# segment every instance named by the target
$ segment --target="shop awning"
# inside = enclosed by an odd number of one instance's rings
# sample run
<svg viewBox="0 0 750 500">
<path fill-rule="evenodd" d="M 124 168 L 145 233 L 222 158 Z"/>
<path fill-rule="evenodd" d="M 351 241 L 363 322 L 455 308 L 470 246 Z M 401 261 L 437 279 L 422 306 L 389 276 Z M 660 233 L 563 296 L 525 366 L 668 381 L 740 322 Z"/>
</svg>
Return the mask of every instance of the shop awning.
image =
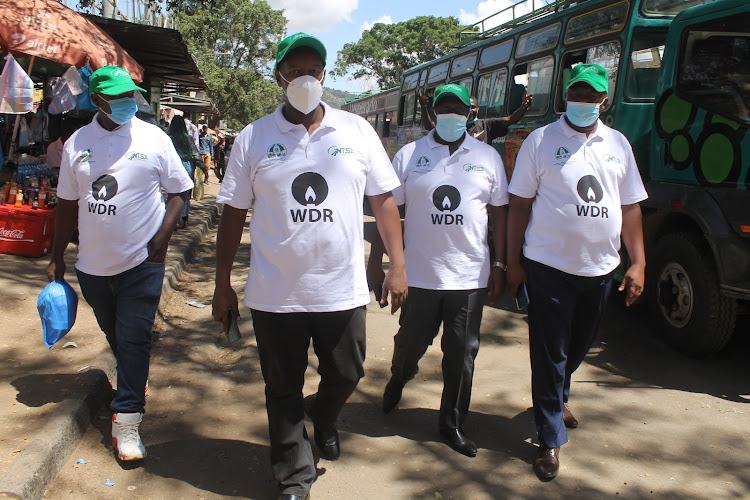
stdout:
<svg viewBox="0 0 750 500">
<path fill-rule="evenodd" d="M 217 111 L 209 99 L 172 94 L 173 95 L 163 95 L 160 101 L 160 105 L 180 110 L 184 112 L 210 113 Z"/>
<path fill-rule="evenodd" d="M 100 27 L 119 43 L 144 69 L 148 76 L 160 79 L 163 84 L 163 93 L 183 92 L 193 90 L 204 90 L 206 86 L 201 73 L 193 57 L 190 53 L 179 31 L 168 28 L 132 23 L 124 21 L 88 15 L 86 17 Z"/>
</svg>

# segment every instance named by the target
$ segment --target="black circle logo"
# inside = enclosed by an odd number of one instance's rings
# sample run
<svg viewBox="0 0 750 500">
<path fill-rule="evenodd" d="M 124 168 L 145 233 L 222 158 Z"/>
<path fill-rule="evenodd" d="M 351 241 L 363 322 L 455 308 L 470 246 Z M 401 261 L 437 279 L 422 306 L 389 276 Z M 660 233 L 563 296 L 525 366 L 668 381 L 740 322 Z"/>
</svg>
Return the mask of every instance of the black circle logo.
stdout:
<svg viewBox="0 0 750 500">
<path fill-rule="evenodd" d="M 455 187 L 448 185 L 442 185 L 435 190 L 433 194 L 433 205 L 440 211 L 447 211 L 451 212 L 458 208 L 462 199 L 459 192 Z"/>
<path fill-rule="evenodd" d="M 107 201 L 114 197 L 118 189 L 118 184 L 115 178 L 110 175 L 102 175 L 92 183 L 92 196 L 99 201 Z"/>
<path fill-rule="evenodd" d="M 588 203 L 594 202 L 595 203 L 599 203 L 603 197 L 603 188 L 597 179 L 591 175 L 586 175 L 580 179 L 577 185 L 577 191 L 582 200 Z"/>
<path fill-rule="evenodd" d="M 292 184 L 292 193 L 295 200 L 303 206 L 311 205 L 318 206 L 327 198 L 328 192 L 328 185 L 326 181 L 321 175 L 314 172 L 306 172 L 296 177 Z"/>
</svg>

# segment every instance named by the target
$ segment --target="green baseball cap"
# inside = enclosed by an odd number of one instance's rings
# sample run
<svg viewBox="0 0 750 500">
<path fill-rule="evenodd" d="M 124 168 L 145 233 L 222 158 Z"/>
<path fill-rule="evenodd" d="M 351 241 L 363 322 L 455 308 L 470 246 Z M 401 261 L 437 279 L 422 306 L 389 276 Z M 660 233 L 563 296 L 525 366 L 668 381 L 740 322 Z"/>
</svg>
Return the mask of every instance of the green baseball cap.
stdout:
<svg viewBox="0 0 750 500">
<path fill-rule="evenodd" d="M 288 53 L 294 49 L 300 47 L 309 47 L 315 50 L 322 57 L 325 66 L 326 58 L 326 50 L 321 41 L 314 37 L 302 32 L 299 32 L 284 38 L 278 45 L 275 69 Z"/>
<path fill-rule="evenodd" d="M 566 86 L 566 92 L 572 84 L 579 82 L 583 82 L 588 84 L 598 92 L 608 92 L 608 81 L 607 70 L 602 66 L 595 64 L 579 64 L 571 69 L 571 77 Z"/>
<path fill-rule="evenodd" d="M 146 90 L 135 85 L 128 71 L 122 68 L 114 66 L 105 66 L 95 71 L 91 76 L 89 82 L 89 93 L 92 94 L 116 95 L 135 90 L 146 92 Z"/>
<path fill-rule="evenodd" d="M 432 106 L 436 106 L 439 101 L 444 98 L 451 95 L 458 97 L 460 101 L 471 108 L 471 104 L 469 92 L 465 87 L 455 84 L 448 84 L 437 88 L 434 95 Z"/>
</svg>

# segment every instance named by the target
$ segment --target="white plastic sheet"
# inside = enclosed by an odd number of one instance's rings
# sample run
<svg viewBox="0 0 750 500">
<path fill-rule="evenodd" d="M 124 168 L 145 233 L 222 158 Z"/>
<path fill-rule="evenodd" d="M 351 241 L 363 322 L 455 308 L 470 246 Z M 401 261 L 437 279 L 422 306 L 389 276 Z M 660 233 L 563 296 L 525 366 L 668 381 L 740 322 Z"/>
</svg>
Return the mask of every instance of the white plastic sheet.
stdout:
<svg viewBox="0 0 750 500">
<path fill-rule="evenodd" d="M 33 110 L 33 83 L 31 79 L 13 57 L 9 53 L 6 57 L 6 64 L 0 76 L 0 113 L 15 114 L 24 114 Z"/>
</svg>

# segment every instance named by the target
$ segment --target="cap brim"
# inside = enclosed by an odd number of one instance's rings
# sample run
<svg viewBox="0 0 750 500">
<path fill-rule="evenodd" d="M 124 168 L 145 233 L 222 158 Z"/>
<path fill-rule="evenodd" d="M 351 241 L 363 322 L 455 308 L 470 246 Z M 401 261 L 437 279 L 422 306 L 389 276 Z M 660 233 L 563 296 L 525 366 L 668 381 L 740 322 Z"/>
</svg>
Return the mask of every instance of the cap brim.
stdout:
<svg viewBox="0 0 750 500">
<path fill-rule="evenodd" d="M 592 87 L 595 91 L 600 92 L 608 92 L 608 88 L 601 85 L 597 85 L 593 83 L 589 80 L 585 78 L 574 78 L 569 81 L 566 88 L 566 92 L 572 85 L 579 82 L 583 82 L 587 84 Z"/>
<path fill-rule="evenodd" d="M 117 95 L 131 91 L 136 90 L 143 92 L 147 92 L 146 90 L 133 84 L 121 84 L 123 85 L 118 85 L 105 89 L 101 89 L 96 92 L 101 94 L 108 95 Z"/>
</svg>

